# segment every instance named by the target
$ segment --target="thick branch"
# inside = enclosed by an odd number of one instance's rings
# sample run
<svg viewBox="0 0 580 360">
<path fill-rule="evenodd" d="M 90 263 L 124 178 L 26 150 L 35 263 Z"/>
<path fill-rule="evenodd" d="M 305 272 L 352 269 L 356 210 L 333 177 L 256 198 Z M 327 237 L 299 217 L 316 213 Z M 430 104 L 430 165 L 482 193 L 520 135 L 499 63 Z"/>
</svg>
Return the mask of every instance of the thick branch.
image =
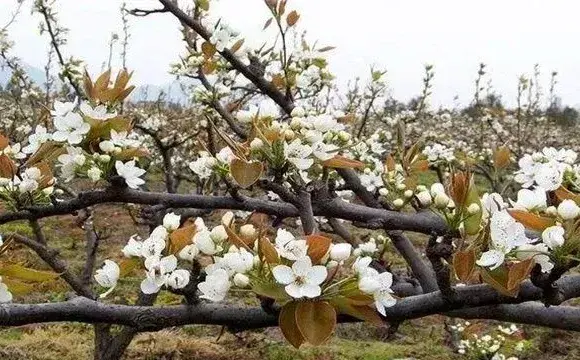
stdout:
<svg viewBox="0 0 580 360">
<path fill-rule="evenodd" d="M 265 313 L 261 308 L 248 308 L 219 304 L 201 304 L 194 306 L 133 306 L 106 304 L 79 297 L 67 302 L 29 305 L 13 304 L 0 305 L 0 326 L 18 326 L 33 323 L 64 321 L 117 324 L 130 326 L 140 331 L 150 331 L 175 326 L 190 324 L 206 324 L 223 325 L 238 329 L 252 329 L 277 325 L 277 316 Z M 508 303 L 519 303 L 541 299 L 543 292 L 528 281 L 522 285 L 518 298 L 511 298 L 500 295 L 488 285 L 478 285 L 455 288 L 457 296 L 453 303 L 448 302 L 439 291 L 400 299 L 395 306 L 386 309 L 386 318 L 390 321 L 397 321 L 422 317 L 439 313 L 446 313 L 453 310 L 464 309 L 454 313 L 456 316 L 476 316 L 475 312 L 471 315 L 465 309 Z M 580 275 L 564 277 L 559 281 L 559 285 L 564 291 L 566 298 L 580 297 Z M 518 315 L 513 308 L 507 307 L 502 310 L 516 322 Z M 542 325 L 542 321 L 549 321 L 544 317 L 538 317 L 535 324 Z M 562 326 L 570 326 L 578 330 L 578 325 L 563 323 Z M 340 321 L 353 321 L 353 319 L 341 317 Z M 492 317 L 491 306 L 489 311 L 483 315 Z M 533 321 L 528 315 L 524 320 Z M 573 318 L 577 318 L 579 314 L 574 314 Z M 565 312 L 571 312 L 565 308 Z"/>
<path fill-rule="evenodd" d="M 37 206 L 24 210 L 0 214 L 0 224 L 12 221 L 25 219 L 32 220 L 51 216 L 68 214 L 93 205 L 107 203 L 117 203 L 121 202 L 148 205 L 163 205 L 174 208 L 221 209 L 256 211 L 282 217 L 300 217 L 300 212 L 295 206 L 285 203 L 263 200 L 242 196 L 240 201 L 228 196 L 214 196 L 174 194 L 138 191 L 125 188 L 109 188 L 81 193 L 77 198 L 45 206 Z M 447 229 L 445 223 L 436 215 L 428 213 L 420 213 L 414 214 L 402 213 L 347 203 L 339 199 L 333 199 L 325 201 L 315 202 L 312 207 L 314 215 L 338 218 L 351 221 L 364 222 L 376 222 L 389 229 L 414 231 L 428 234 L 434 232 L 443 232 Z"/>
</svg>

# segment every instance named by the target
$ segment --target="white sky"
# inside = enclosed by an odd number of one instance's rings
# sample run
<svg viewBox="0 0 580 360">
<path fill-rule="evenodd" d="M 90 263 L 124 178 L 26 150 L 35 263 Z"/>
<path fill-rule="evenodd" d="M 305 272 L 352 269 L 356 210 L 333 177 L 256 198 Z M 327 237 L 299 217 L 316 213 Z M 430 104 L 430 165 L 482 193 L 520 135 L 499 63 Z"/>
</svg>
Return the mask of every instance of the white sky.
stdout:
<svg viewBox="0 0 580 360">
<path fill-rule="evenodd" d="M 331 68 L 341 82 L 367 74 L 370 64 L 387 69 L 387 80 L 396 98 L 407 99 L 420 92 L 424 63 L 435 64 L 434 104 L 453 104 L 453 96 L 458 95 L 462 103 L 469 102 L 473 92 L 473 83 L 479 63 L 486 62 L 495 87 L 507 103 L 513 103 L 519 74 L 531 73 L 534 63 L 540 63 L 546 92 L 551 71 L 559 71 L 558 93 L 567 104 L 580 104 L 580 52 L 576 48 L 576 41 L 580 36 L 580 23 L 577 19 L 580 3 L 569 0 L 488 0 L 484 1 L 446 0 L 289 0 L 289 7 L 301 13 L 300 26 L 308 30 L 310 40 L 319 40 L 320 44 L 337 46 L 331 57 Z M 88 62 L 91 71 L 97 72 L 107 55 L 107 45 L 111 32 L 122 32 L 119 10 L 122 0 L 57 0 L 60 22 L 70 29 L 69 44 L 64 51 Z M 171 81 L 168 64 L 175 61 L 183 49 L 177 21 L 168 14 L 158 14 L 143 18 L 130 18 L 131 35 L 128 66 L 135 71 L 135 82 L 160 85 Z M 250 44 L 257 43 L 253 39 L 262 39 L 261 29 L 268 15 L 262 0 L 219 0 L 212 10 L 241 32 Z M 16 42 L 15 53 L 28 63 L 42 69 L 48 40 L 38 35 L 38 18 L 30 15 L 30 0 L 26 0 L 25 9 L 10 30 L 11 38 Z M 0 0 L 0 26 L 4 25 L 17 0 Z M 158 6 L 155 0 L 128 0 L 129 4 L 144 8 Z"/>
</svg>

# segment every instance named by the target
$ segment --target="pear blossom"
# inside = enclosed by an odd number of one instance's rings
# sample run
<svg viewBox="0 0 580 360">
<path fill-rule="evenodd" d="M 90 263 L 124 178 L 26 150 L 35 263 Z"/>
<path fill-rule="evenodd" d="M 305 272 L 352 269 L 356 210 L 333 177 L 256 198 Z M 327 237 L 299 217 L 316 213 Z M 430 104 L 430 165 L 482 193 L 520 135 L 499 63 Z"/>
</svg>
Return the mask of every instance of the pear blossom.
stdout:
<svg viewBox="0 0 580 360">
<path fill-rule="evenodd" d="M 289 231 L 282 229 L 278 229 L 277 234 L 275 240 L 275 246 L 280 256 L 289 260 L 293 261 L 306 256 L 308 248 L 306 240 L 296 240 L 294 236 Z"/>
<path fill-rule="evenodd" d="M 241 288 L 245 288 L 249 286 L 250 282 L 250 281 L 249 277 L 243 274 L 239 273 L 236 273 L 233 279 L 234 286 Z"/>
<path fill-rule="evenodd" d="M 142 242 L 137 240 L 138 236 L 136 234 L 131 236 L 128 242 L 124 247 L 122 250 L 122 252 L 125 257 L 139 257 L 142 255 L 143 251 L 143 244 Z"/>
<path fill-rule="evenodd" d="M 313 266 L 311 260 L 308 256 L 304 256 L 295 261 L 291 267 L 284 265 L 277 265 L 272 269 L 272 273 L 276 281 L 281 284 L 285 285 L 285 291 L 294 298 L 303 298 L 301 297 L 314 298 L 321 295 L 321 289 L 320 285 L 325 281 L 327 274 L 327 268 L 321 265 Z"/>
<path fill-rule="evenodd" d="M 52 136 L 52 140 L 60 142 L 66 142 L 71 145 L 75 145 L 81 143 L 84 135 L 88 133 L 90 129 L 90 125 L 84 121 L 82 117 L 76 113 L 70 112 L 62 117 L 56 117 L 54 120 L 54 125 L 56 129 Z"/>
<path fill-rule="evenodd" d="M 53 106 L 53 110 L 51 110 L 51 115 L 55 117 L 63 117 L 74 110 L 76 101 L 76 98 L 74 102 L 66 102 L 54 101 Z"/>
<path fill-rule="evenodd" d="M 378 312 L 384 316 L 386 315 L 385 308 L 394 306 L 396 304 L 396 300 L 392 295 L 393 291 L 391 289 L 393 281 L 393 275 L 389 272 L 384 272 L 382 273 L 369 275 L 362 277 L 359 281 L 359 289 L 363 292 L 372 295 L 375 301 L 375 306 Z"/>
<path fill-rule="evenodd" d="M 102 268 L 97 270 L 94 276 L 95 281 L 101 286 L 109 289 L 104 293 L 100 295 L 100 298 L 104 298 L 113 291 L 117 284 L 120 274 L 120 269 L 118 265 L 113 261 L 109 260 L 105 260 Z"/>
<path fill-rule="evenodd" d="M 558 205 L 557 210 L 558 214 L 562 219 L 567 220 L 573 219 L 579 216 L 580 214 L 580 208 L 574 201 L 570 199 L 565 199 L 567 200 L 564 200 Z"/>
<path fill-rule="evenodd" d="M 378 271 L 370 266 L 373 260 L 371 257 L 367 256 L 363 257 L 358 257 L 353 264 L 352 267 L 355 272 L 359 278 L 363 278 L 368 276 L 372 276 L 379 273 L 378 272 Z"/>
<path fill-rule="evenodd" d="M 118 175 L 124 178 L 127 186 L 131 188 L 136 189 L 141 185 L 145 183 L 145 181 L 139 177 L 145 174 L 146 170 L 140 168 L 135 165 L 135 161 L 132 160 L 125 163 L 120 161 L 116 161 L 115 166 Z"/>
<path fill-rule="evenodd" d="M 338 261 L 338 262 L 343 261 L 349 258 L 351 254 L 352 250 L 352 245 L 348 243 L 343 243 L 339 244 L 332 244 L 330 248 L 330 252 L 329 256 L 331 260 Z"/>
<path fill-rule="evenodd" d="M 163 221 L 163 226 L 169 231 L 173 231 L 178 229 L 180 225 L 181 221 L 181 215 L 180 215 L 173 213 L 169 213 L 164 216 Z"/>
<path fill-rule="evenodd" d="M 178 254 L 178 257 L 183 260 L 188 261 L 192 261 L 196 258 L 200 251 L 196 244 L 189 244 L 182 248 Z"/>
<path fill-rule="evenodd" d="M 168 277 L 166 281 L 166 285 L 174 289 L 181 289 L 188 285 L 188 284 L 190 280 L 190 272 L 187 270 L 182 269 L 178 269 L 174 271 L 173 271 Z"/>
<path fill-rule="evenodd" d="M 512 204 L 515 209 L 532 211 L 536 210 L 539 211 L 544 210 L 547 206 L 547 200 L 546 191 L 540 187 L 536 187 L 534 190 L 524 189 L 519 190 L 517 196 L 517 201 Z"/>
<path fill-rule="evenodd" d="M 204 230 L 199 231 L 194 235 L 193 240 L 199 250 L 203 253 L 207 255 L 213 255 L 223 250 L 221 246 L 218 246 L 213 240 L 211 236 L 211 232 L 206 229 L 202 229 Z"/>
<path fill-rule="evenodd" d="M 109 113 L 105 105 L 99 105 L 93 108 L 88 102 L 85 101 L 80 104 L 80 111 L 86 116 L 96 120 L 105 120 L 116 117 L 116 112 Z"/>
<path fill-rule="evenodd" d="M 300 170 L 305 170 L 309 168 L 313 165 L 314 159 L 308 158 L 312 153 L 312 148 L 308 145 L 303 145 L 300 139 L 296 139 L 289 144 L 284 142 L 284 155 L 289 162 L 290 162 Z"/>
<path fill-rule="evenodd" d="M 237 273 L 245 273 L 253 268 L 253 255 L 245 249 L 242 248 L 237 251 L 225 253 L 222 257 L 214 257 L 215 263 L 210 265 L 206 268 L 206 272 L 212 272 L 217 269 L 225 269 L 229 276 L 232 276 Z"/>
<path fill-rule="evenodd" d="M 198 284 L 197 286 L 201 293 L 200 298 L 209 300 L 215 302 L 222 301 L 225 297 L 231 286 L 228 273 L 223 269 L 217 269 L 211 273 L 207 274 L 205 281 Z"/>
<path fill-rule="evenodd" d="M 86 158 L 81 148 L 71 147 L 67 147 L 67 153 L 59 155 L 57 159 L 61 166 L 61 171 L 62 175 L 67 182 L 73 179 L 76 173 L 77 168 L 81 167 L 85 164 Z"/>
<path fill-rule="evenodd" d="M 531 243 L 533 241 L 526 237 L 524 226 L 511 217 L 507 211 L 501 211 L 493 214 L 490 221 L 490 236 L 491 238 L 490 249 L 482 254 L 480 258 L 476 263 L 480 266 L 484 267 L 488 267 L 492 270 L 500 266 L 505 260 L 505 256 L 515 248 L 522 245 Z"/>
<path fill-rule="evenodd" d="M 508 205 L 504 201 L 501 195 L 497 193 L 486 193 L 482 196 L 481 201 L 483 208 L 483 213 L 486 218 L 491 215 L 492 215 L 496 212 L 506 209 Z"/>
<path fill-rule="evenodd" d="M 565 241 L 564 235 L 566 230 L 562 227 L 557 225 L 555 226 L 551 226 L 545 229 L 542 233 L 542 239 L 545 244 L 552 250 L 563 245 Z"/>
<path fill-rule="evenodd" d="M 28 140 L 28 145 L 22 148 L 22 152 L 26 154 L 31 154 L 37 151 L 40 146 L 41 145 L 51 139 L 51 134 L 48 133 L 46 128 L 41 125 L 37 125 L 34 133 L 29 135 Z"/>
<path fill-rule="evenodd" d="M 200 152 L 200 157 L 194 161 L 189 163 L 189 168 L 201 179 L 205 179 L 210 177 L 213 172 L 213 168 L 216 164 L 216 160 L 209 153 L 205 152 Z"/>
<path fill-rule="evenodd" d="M 102 175 L 102 171 L 98 168 L 93 166 L 88 171 L 87 169 L 87 174 L 88 178 L 94 182 L 96 182 L 100 180 Z"/>
<path fill-rule="evenodd" d="M 151 294 L 156 293 L 160 290 L 162 286 L 167 284 L 171 274 L 177 268 L 177 259 L 174 255 L 171 255 L 161 258 L 157 256 L 153 256 L 146 258 L 144 264 L 147 270 L 145 279 L 141 283 L 141 291 L 145 294 Z"/>
</svg>

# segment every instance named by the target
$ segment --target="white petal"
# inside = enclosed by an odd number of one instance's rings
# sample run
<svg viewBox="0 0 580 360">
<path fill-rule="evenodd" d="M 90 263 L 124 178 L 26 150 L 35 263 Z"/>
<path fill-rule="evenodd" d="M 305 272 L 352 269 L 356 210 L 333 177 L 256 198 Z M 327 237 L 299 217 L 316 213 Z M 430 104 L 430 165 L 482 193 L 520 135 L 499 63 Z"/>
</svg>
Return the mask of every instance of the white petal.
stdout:
<svg viewBox="0 0 580 360">
<path fill-rule="evenodd" d="M 292 267 L 293 272 L 298 276 L 306 276 L 312 267 L 311 259 L 307 256 L 305 256 L 295 261 Z"/>
<path fill-rule="evenodd" d="M 313 298 L 317 297 L 321 295 L 321 287 L 317 285 L 309 284 L 305 284 L 301 286 L 301 291 L 302 295 L 307 297 L 309 298 Z"/>
<path fill-rule="evenodd" d="M 290 267 L 283 265 L 277 265 L 272 269 L 272 273 L 277 282 L 286 285 L 292 283 L 295 279 L 294 273 Z"/>
<path fill-rule="evenodd" d="M 479 260 L 476 261 L 477 265 L 485 267 L 490 266 L 492 270 L 498 267 L 504 262 L 505 256 L 502 251 L 494 250 L 489 250 L 491 251 L 484 252 Z"/>
<path fill-rule="evenodd" d="M 325 266 L 322 266 L 318 265 L 320 266 L 315 266 L 311 268 L 306 276 L 306 281 L 308 284 L 315 285 L 319 285 L 326 280 L 327 274 L 327 270 Z"/>
<path fill-rule="evenodd" d="M 302 293 L 301 288 L 298 284 L 294 283 L 292 283 L 285 286 L 285 290 L 291 297 L 296 298 L 300 298 L 302 297 Z"/>
<path fill-rule="evenodd" d="M 159 286 L 153 281 L 148 277 L 142 281 L 140 286 L 141 290 L 144 294 L 152 294 L 156 293 L 160 290 L 160 286 Z"/>
</svg>

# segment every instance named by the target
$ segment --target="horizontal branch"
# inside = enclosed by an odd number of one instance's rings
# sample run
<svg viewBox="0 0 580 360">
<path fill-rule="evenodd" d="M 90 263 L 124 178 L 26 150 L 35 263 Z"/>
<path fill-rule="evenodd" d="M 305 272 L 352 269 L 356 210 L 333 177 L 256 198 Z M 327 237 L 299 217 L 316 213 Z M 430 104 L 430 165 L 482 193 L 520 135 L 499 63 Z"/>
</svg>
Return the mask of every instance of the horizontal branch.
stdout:
<svg viewBox="0 0 580 360">
<path fill-rule="evenodd" d="M 151 331 L 174 326 L 181 326 L 189 324 L 205 324 L 222 325 L 237 329 L 252 329 L 277 325 L 277 317 L 258 308 L 239 307 L 225 304 L 205 303 L 192 306 L 187 305 L 165 306 L 135 306 L 107 304 L 80 297 L 66 302 L 39 304 L 8 304 L 0 305 L 0 326 L 17 326 L 34 323 L 53 322 L 73 322 L 117 324 L 130 326 L 141 331 Z M 544 314 L 535 319 L 530 315 L 522 314 L 519 306 L 504 305 L 493 307 L 489 306 L 510 303 L 517 304 L 541 299 L 542 291 L 527 280 L 522 286 L 518 297 L 510 298 L 499 294 L 488 285 L 477 285 L 456 287 L 456 301 L 450 302 L 438 291 L 400 299 L 395 306 L 386 309 L 386 321 L 399 321 L 459 310 L 451 313 L 457 316 L 504 319 L 499 314 L 503 313 L 512 321 L 521 321 L 543 326 L 543 321 L 550 322 L 550 326 L 577 329 L 578 325 L 565 322 L 559 325 L 548 318 L 549 313 L 543 312 L 535 305 L 525 304 L 520 308 Z M 565 298 L 580 297 L 580 275 L 564 277 L 557 282 Z M 553 307 L 564 314 L 573 313 L 571 318 L 578 318 L 580 314 L 567 307 Z M 340 317 L 341 321 L 356 321 L 348 317 Z M 470 308 L 482 308 L 480 313 Z M 499 309 L 496 315 L 493 309 Z"/>
<path fill-rule="evenodd" d="M 58 215 L 69 214 L 90 206 L 106 203 L 129 203 L 147 205 L 162 205 L 173 208 L 220 209 L 255 211 L 281 217 L 299 217 L 300 212 L 294 205 L 282 202 L 264 200 L 242 196 L 238 199 L 228 196 L 209 196 L 189 194 L 189 195 L 141 191 L 125 188 L 112 188 L 107 188 L 80 193 L 76 198 L 51 205 L 31 207 L 25 210 L 0 214 L 0 224 L 18 220 L 31 220 Z M 357 222 L 369 222 L 378 223 L 386 228 L 394 230 L 405 230 L 423 233 L 443 232 L 447 229 L 443 220 L 433 213 L 420 213 L 416 214 L 402 213 L 347 203 L 339 199 L 330 200 L 314 202 L 312 207 L 315 216 L 321 216 L 332 217 Z"/>
</svg>

